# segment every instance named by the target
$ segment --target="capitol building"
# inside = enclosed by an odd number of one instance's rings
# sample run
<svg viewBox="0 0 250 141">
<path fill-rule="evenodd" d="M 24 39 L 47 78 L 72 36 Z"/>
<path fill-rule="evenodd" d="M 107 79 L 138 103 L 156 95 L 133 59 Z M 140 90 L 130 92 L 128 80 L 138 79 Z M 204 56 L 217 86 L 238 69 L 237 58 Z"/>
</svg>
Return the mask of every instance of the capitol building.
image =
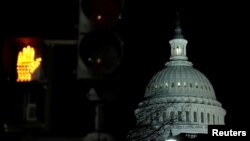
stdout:
<svg viewBox="0 0 250 141">
<path fill-rule="evenodd" d="M 135 141 L 143 140 L 144 141 L 165 141 L 168 137 L 171 131 L 173 135 L 177 135 L 181 133 L 198 134 L 208 134 L 208 125 L 223 125 L 226 112 L 222 107 L 222 105 L 217 99 L 212 85 L 206 76 L 198 70 L 194 68 L 192 62 L 188 61 L 186 49 L 188 41 L 183 37 L 180 25 L 178 22 L 175 31 L 175 35 L 173 39 L 169 41 L 171 49 L 171 53 L 170 60 L 166 63 L 164 68 L 154 75 L 146 87 L 144 98 L 138 105 L 137 109 L 135 110 L 136 124 L 137 128 L 131 131 L 128 136 L 128 140 Z"/>
</svg>

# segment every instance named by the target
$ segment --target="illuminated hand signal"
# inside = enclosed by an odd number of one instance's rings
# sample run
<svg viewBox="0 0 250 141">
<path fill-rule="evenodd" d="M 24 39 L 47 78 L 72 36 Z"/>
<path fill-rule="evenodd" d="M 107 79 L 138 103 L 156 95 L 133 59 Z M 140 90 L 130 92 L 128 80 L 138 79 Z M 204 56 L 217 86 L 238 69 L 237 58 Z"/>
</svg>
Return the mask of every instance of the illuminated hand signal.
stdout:
<svg viewBox="0 0 250 141">
<path fill-rule="evenodd" d="M 17 82 L 31 81 L 32 79 L 32 75 L 38 67 L 39 67 L 42 60 L 41 57 L 35 59 L 35 49 L 29 45 L 28 46 L 23 48 L 23 50 L 18 53 L 17 66 L 17 76 L 18 74 Z"/>
</svg>

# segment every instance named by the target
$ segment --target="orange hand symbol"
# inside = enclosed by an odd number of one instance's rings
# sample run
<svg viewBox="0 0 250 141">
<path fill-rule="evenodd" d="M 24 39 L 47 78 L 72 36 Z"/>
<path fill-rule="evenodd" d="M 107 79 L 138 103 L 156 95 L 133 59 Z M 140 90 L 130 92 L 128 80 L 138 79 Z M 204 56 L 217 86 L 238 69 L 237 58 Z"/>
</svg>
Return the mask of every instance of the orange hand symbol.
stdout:
<svg viewBox="0 0 250 141">
<path fill-rule="evenodd" d="M 18 56 L 17 65 L 17 73 L 18 75 L 17 82 L 30 81 L 32 80 L 32 75 L 37 68 L 39 67 L 42 60 L 41 57 L 35 59 L 35 49 L 32 47 L 28 45 L 28 46 L 23 48 L 23 50 L 19 52 Z"/>
</svg>

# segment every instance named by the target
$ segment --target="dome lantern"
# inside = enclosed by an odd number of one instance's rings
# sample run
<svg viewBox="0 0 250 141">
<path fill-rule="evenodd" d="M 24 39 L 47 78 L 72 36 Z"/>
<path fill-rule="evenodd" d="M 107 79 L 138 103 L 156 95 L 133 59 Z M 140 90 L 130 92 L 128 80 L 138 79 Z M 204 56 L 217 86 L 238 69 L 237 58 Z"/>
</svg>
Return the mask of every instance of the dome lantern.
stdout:
<svg viewBox="0 0 250 141">
<path fill-rule="evenodd" d="M 173 39 L 169 41 L 171 48 L 171 53 L 170 60 L 186 60 L 188 59 L 186 55 L 186 46 L 188 42 L 187 40 L 183 38 L 182 31 L 180 24 L 180 20 L 178 14 L 177 15 L 176 26 L 175 30 L 175 34 Z"/>
</svg>

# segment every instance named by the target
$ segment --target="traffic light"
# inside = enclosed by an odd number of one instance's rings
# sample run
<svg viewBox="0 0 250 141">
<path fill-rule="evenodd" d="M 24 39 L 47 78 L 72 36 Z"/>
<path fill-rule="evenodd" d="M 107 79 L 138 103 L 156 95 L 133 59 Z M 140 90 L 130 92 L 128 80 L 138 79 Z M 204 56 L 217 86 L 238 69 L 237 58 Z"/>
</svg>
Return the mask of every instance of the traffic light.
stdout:
<svg viewBox="0 0 250 141">
<path fill-rule="evenodd" d="M 43 53 L 42 53 L 45 47 L 45 45 L 42 39 L 41 38 L 31 37 L 19 37 L 13 38 L 15 37 L 11 38 L 6 38 L 4 42 L 3 53 L 3 63 L 4 73 L 7 81 L 14 82 L 23 82 L 40 81 L 44 81 L 45 79 L 42 69 L 43 59 Z"/>
<path fill-rule="evenodd" d="M 96 28 L 109 28 L 117 24 L 117 23 L 121 17 L 121 13 L 123 5 L 123 1 L 125 0 L 82 0 L 80 5 L 82 10 L 83 13 L 84 11 L 84 15 L 89 19 L 89 21 L 93 23 Z"/>
<path fill-rule="evenodd" d="M 48 97 L 47 97 L 46 93 L 47 79 L 44 73 L 44 61 L 47 59 L 44 52 L 46 47 L 43 39 L 36 37 L 11 37 L 4 40 L 2 51 L 2 58 L 4 82 L 2 97 L 5 100 L 1 102 L 3 102 L 5 107 L 4 112 L 6 127 L 8 131 L 12 132 L 19 130 L 24 130 L 27 128 L 44 128 L 46 123 L 46 114 L 47 108 L 45 104 Z"/>
<path fill-rule="evenodd" d="M 78 52 L 77 75 L 77 79 L 91 79 L 102 78 L 111 74 L 117 67 L 119 65 L 123 55 L 123 42 L 119 34 L 116 29 L 120 19 L 121 19 L 122 3 L 124 2 L 121 0 L 79 0 L 79 14 L 78 37 Z"/>
</svg>

